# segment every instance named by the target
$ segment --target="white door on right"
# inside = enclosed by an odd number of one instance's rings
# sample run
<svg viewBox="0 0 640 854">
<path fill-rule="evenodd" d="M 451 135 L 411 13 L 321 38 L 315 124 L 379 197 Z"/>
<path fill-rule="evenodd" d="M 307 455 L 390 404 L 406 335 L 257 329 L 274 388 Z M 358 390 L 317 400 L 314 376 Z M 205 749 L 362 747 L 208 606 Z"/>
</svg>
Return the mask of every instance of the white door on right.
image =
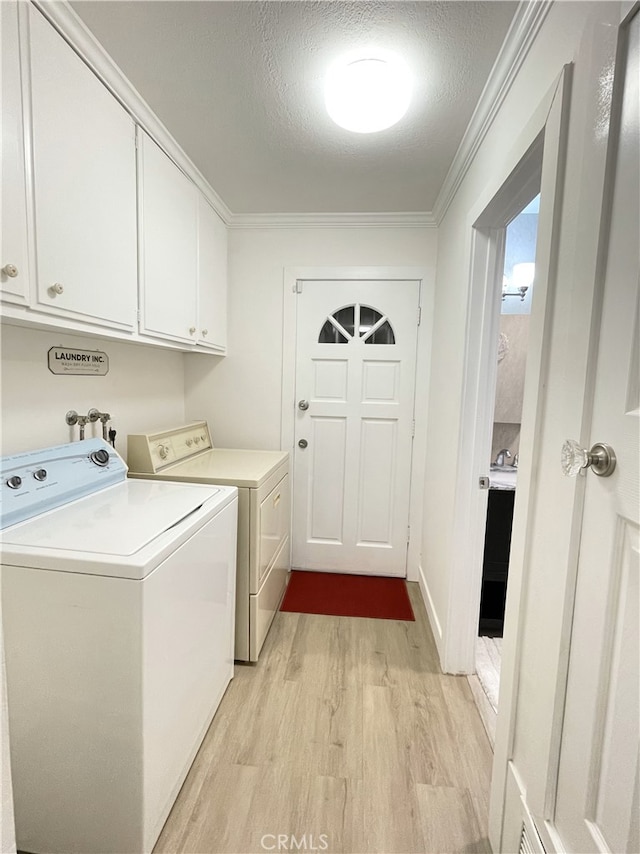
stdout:
<svg viewBox="0 0 640 854">
<path fill-rule="evenodd" d="M 640 92 L 640 13 L 630 23 L 627 58 L 618 65 L 624 76 L 624 91 L 617 148 L 591 432 L 591 441 L 611 444 L 617 456 L 617 467 L 610 477 L 599 477 L 588 469 L 581 538 L 555 808 L 553 823 L 564 852 L 640 852 L 639 817 L 639 566 L 640 493 L 639 488 L 640 364 L 638 313 L 639 303 L 640 167 L 639 118 Z"/>
<path fill-rule="evenodd" d="M 419 281 L 306 281 L 299 282 L 297 298 L 296 393 L 292 563 L 295 568 L 402 577 L 406 575 L 417 340 L 420 286 Z"/>
</svg>

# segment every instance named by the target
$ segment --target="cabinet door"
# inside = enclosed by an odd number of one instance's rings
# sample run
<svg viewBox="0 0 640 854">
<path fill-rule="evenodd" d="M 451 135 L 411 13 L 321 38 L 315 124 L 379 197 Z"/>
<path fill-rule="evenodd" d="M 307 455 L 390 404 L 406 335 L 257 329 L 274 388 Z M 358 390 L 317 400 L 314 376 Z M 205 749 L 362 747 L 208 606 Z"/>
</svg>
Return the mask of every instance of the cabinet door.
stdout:
<svg viewBox="0 0 640 854">
<path fill-rule="evenodd" d="M 23 108 L 21 86 L 18 2 L 0 2 L 2 123 L 2 193 L 0 229 L 0 285 L 3 300 L 27 305 L 29 297 L 29 283 L 25 162 L 23 123 Z"/>
<path fill-rule="evenodd" d="M 227 274 L 227 230 L 224 223 L 202 195 L 198 194 L 199 199 L 198 216 L 198 345 L 220 350 L 226 349 Z"/>
<path fill-rule="evenodd" d="M 137 301 L 136 191 L 135 132 L 133 120 L 78 56 L 34 7 L 30 7 L 30 53 L 32 96 L 33 167 L 38 285 L 37 308 L 118 327 L 134 327 Z"/>
<path fill-rule="evenodd" d="M 197 238 L 198 192 L 195 186 L 145 132 L 139 131 L 140 183 L 140 226 L 142 305 L 141 331 L 154 335 L 195 342 L 197 330 Z"/>
</svg>

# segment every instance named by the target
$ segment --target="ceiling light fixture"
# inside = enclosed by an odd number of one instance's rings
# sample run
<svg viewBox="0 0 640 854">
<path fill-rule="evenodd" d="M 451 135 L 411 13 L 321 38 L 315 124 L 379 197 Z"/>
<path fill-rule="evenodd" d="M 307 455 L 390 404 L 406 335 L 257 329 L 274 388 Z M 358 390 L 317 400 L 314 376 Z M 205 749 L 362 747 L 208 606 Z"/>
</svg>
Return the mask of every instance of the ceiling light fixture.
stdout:
<svg viewBox="0 0 640 854">
<path fill-rule="evenodd" d="M 371 133 L 386 129 L 397 123 L 407 111 L 411 98 L 412 82 L 408 66 L 396 55 L 386 51 L 369 50 L 345 56 L 333 64 L 327 74 L 325 86 L 325 99 L 327 111 L 334 122 L 345 129 L 358 133 Z"/>
</svg>

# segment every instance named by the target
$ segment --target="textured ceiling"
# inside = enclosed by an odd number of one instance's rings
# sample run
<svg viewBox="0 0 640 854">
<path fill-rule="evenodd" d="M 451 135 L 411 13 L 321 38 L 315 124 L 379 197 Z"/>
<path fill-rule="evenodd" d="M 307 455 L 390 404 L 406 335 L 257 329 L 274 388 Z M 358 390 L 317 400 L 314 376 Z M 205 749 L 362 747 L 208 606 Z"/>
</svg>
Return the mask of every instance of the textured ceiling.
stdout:
<svg viewBox="0 0 640 854">
<path fill-rule="evenodd" d="M 363 212 L 424 211 L 431 210 L 518 4 L 509 2 L 396 2 L 323 0 L 246 2 L 229 0 L 77 0 L 72 6 L 234 213 Z M 336 127 L 323 109 L 323 78 L 328 65 L 343 52 L 364 46 L 380 45 L 402 54 L 415 76 L 415 92 L 408 114 L 395 127 L 370 135 L 354 134 Z"/>
</svg>

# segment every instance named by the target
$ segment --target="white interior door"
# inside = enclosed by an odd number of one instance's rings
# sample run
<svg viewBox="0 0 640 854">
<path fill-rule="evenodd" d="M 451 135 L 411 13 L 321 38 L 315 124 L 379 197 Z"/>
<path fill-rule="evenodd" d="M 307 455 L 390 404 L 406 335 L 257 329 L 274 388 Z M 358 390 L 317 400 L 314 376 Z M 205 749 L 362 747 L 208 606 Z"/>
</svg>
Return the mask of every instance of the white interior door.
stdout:
<svg viewBox="0 0 640 854">
<path fill-rule="evenodd" d="M 293 544 L 292 564 L 295 568 L 404 577 L 406 573 L 419 295 L 419 281 L 306 281 L 298 283 L 296 373 Z"/>
<path fill-rule="evenodd" d="M 557 848 L 569 852 L 639 852 L 639 656 L 639 473 L 640 383 L 638 314 L 639 302 L 640 166 L 639 119 L 640 91 L 640 13 L 631 24 L 615 175 L 591 432 L 592 441 L 610 443 L 617 456 L 617 466 L 611 477 L 599 477 L 588 470 L 586 488 L 555 809 L 555 829 L 559 837 Z"/>
</svg>

